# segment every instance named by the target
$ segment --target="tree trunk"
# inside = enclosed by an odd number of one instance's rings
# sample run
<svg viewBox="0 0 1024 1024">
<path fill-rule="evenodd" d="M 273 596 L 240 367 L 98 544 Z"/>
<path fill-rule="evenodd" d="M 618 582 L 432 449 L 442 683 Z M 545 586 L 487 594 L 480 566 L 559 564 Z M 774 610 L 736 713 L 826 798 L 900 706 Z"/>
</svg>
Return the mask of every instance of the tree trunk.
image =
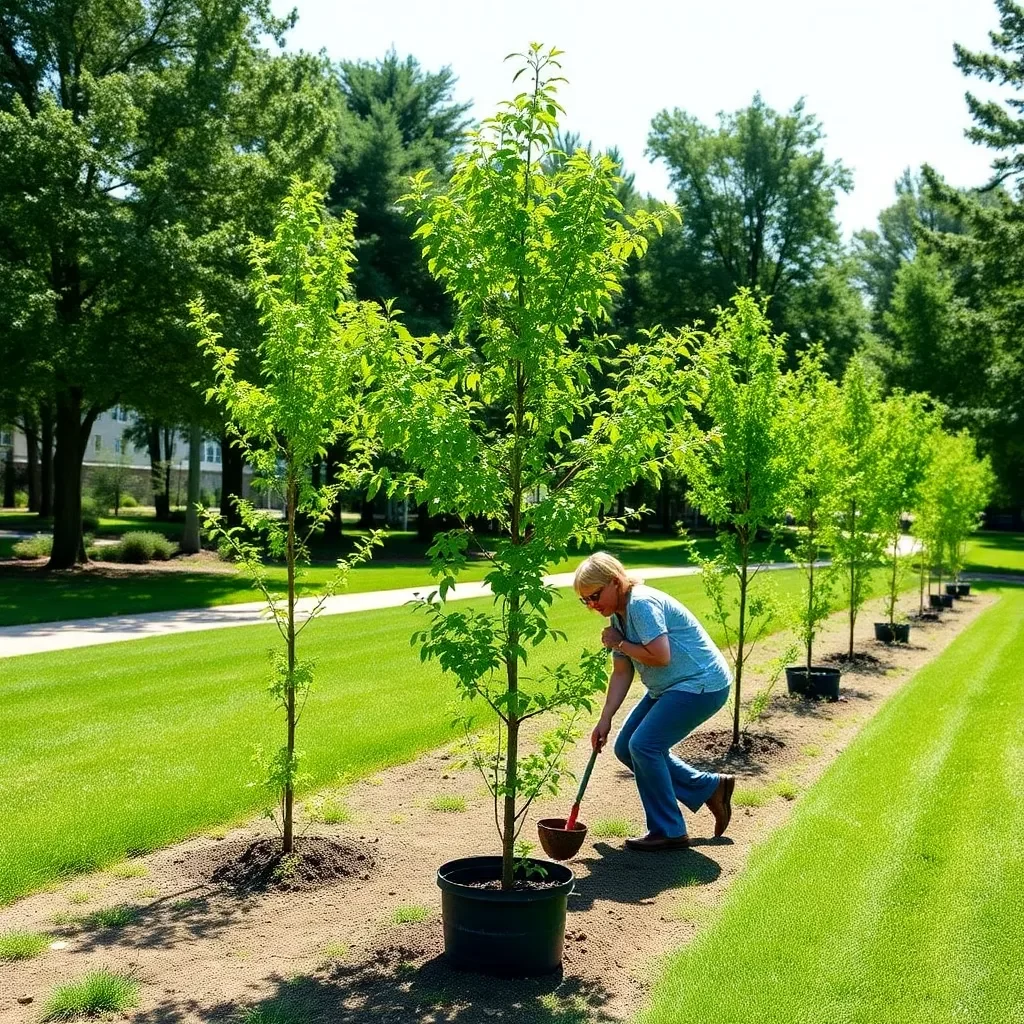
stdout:
<svg viewBox="0 0 1024 1024">
<path fill-rule="evenodd" d="M 222 463 L 222 479 L 220 508 L 221 516 L 227 526 L 238 526 L 241 522 L 235 499 L 243 497 L 244 475 L 244 461 L 241 449 L 232 444 L 232 438 L 225 433 L 220 436 Z"/>
<path fill-rule="evenodd" d="M 749 532 L 745 526 L 740 533 L 741 567 L 739 590 L 739 617 L 737 643 L 737 657 L 735 683 L 733 734 L 732 745 L 738 747 L 740 740 L 740 704 L 742 689 L 742 678 L 744 659 L 745 627 L 746 627 L 745 616 L 747 600 L 749 549 Z"/>
<path fill-rule="evenodd" d="M 360 529 L 373 529 L 375 521 L 375 512 L 376 500 L 367 499 L 364 495 L 362 502 L 360 519 L 358 524 Z"/>
<path fill-rule="evenodd" d="M 40 439 L 41 443 L 40 462 L 40 500 L 39 513 L 41 518 L 50 518 L 53 514 L 54 470 L 54 416 L 52 407 L 49 402 L 40 403 Z"/>
<path fill-rule="evenodd" d="M 147 428 L 146 435 L 147 445 L 150 462 L 150 475 L 155 511 L 155 518 L 160 521 L 167 521 L 169 517 L 169 493 L 165 482 L 161 443 L 161 429 L 158 423 L 150 423 Z"/>
<path fill-rule="evenodd" d="M 289 771 L 292 767 L 295 747 L 296 708 L 294 678 L 296 660 L 295 643 L 295 566 L 296 554 L 295 531 L 295 512 L 297 501 L 297 488 L 293 470 L 290 465 L 286 487 L 287 541 L 287 585 L 288 589 L 287 644 L 288 674 L 286 698 L 287 704 L 287 751 Z M 282 852 L 286 855 L 293 852 L 293 815 L 294 791 L 290 770 L 283 795 Z"/>
<path fill-rule="evenodd" d="M 189 460 L 187 498 L 185 525 L 180 545 L 181 551 L 186 554 L 197 554 L 201 549 L 201 543 L 198 507 L 200 495 L 202 448 L 202 430 L 199 424 L 194 422 L 190 427 L 189 444 Z"/>
<path fill-rule="evenodd" d="M 24 412 L 24 427 L 27 449 L 27 476 L 28 510 L 37 514 L 40 510 L 40 491 L 41 487 L 39 453 L 39 427 L 38 418 L 33 408 L 27 408 Z"/>
<path fill-rule="evenodd" d="M 417 540 L 424 543 L 431 543 L 433 539 L 435 525 L 431 516 L 430 516 L 427 503 L 424 503 L 417 506 L 416 512 L 417 516 Z"/>
<path fill-rule="evenodd" d="M 82 482 L 82 459 L 98 410 L 90 409 L 83 417 L 81 388 L 68 388 L 58 393 L 56 400 L 56 439 L 54 487 L 54 532 L 52 549 L 48 569 L 63 569 L 87 562 L 82 530 L 81 490 Z"/>
<path fill-rule="evenodd" d="M 5 451 L 3 477 L 3 506 L 10 508 L 15 507 L 16 499 L 16 478 L 12 443 Z"/>
</svg>

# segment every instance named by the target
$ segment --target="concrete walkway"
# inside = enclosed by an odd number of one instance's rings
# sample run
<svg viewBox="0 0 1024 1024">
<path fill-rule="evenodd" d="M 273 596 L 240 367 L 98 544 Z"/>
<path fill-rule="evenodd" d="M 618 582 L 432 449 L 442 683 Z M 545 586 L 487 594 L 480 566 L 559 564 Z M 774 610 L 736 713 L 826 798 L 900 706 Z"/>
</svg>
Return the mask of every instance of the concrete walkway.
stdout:
<svg viewBox="0 0 1024 1024">
<path fill-rule="evenodd" d="M 148 637 L 251 625 L 269 621 L 264 601 L 203 608 L 0 627 L 0 658 L 11 657 L 141 639 Z M 396 607 L 425 596 L 437 587 L 433 583 L 417 587 L 336 595 L 326 600 L 320 615 L 334 615 Z M 630 569 L 638 576 L 647 580 L 694 575 L 700 571 L 697 567 L 664 566 Z M 448 596 L 449 601 L 488 596 L 491 588 L 483 582 L 460 583 Z M 545 576 L 546 583 L 559 588 L 572 587 L 573 572 Z M 314 599 L 304 598 L 297 603 L 298 614 L 305 619 L 313 607 Z M 778 570 L 795 568 L 793 563 L 773 563 L 766 568 Z M 907 536 L 906 550 L 901 554 L 910 554 L 915 548 L 915 541 Z"/>
</svg>

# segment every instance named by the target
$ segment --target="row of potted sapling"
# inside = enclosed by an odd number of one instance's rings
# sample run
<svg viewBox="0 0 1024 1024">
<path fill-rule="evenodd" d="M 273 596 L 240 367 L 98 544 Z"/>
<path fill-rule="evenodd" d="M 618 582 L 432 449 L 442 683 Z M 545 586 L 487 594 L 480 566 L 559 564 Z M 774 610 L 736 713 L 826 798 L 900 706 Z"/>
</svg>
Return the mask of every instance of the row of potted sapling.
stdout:
<svg viewBox="0 0 1024 1024">
<path fill-rule="evenodd" d="M 293 181 L 272 240 L 254 245 L 254 293 L 263 329 L 256 382 L 240 379 L 238 355 L 218 334 L 218 319 L 197 302 L 192 318 L 213 368 L 207 395 L 225 407 L 236 441 L 261 476 L 285 491 L 288 511 L 283 522 L 242 500 L 242 528 L 228 529 L 209 511 L 205 526 L 233 547 L 265 595 L 282 638 L 271 689 L 283 713 L 286 742 L 264 761 L 263 780 L 280 808 L 282 856 L 295 855 L 294 798 L 301 767 L 295 731 L 315 672 L 300 650 L 299 636 L 355 563 L 370 557 L 375 534 L 348 560 L 309 615 L 296 610 L 296 584 L 311 532 L 328 519 L 342 487 L 362 482 L 467 521 L 488 519 L 501 524 L 501 535 L 480 548 L 494 600 L 489 610 L 445 602 L 476 542 L 469 527 L 438 534 L 430 551 L 437 590 L 419 604 L 423 618 L 413 640 L 457 683 L 467 763 L 480 770 L 494 801 L 501 856 L 459 859 L 439 869 L 446 951 L 459 966 L 515 975 L 551 970 L 560 964 L 570 868 L 527 856 L 522 836 L 532 804 L 567 775 L 566 753 L 607 682 L 606 651 L 541 668 L 531 651 L 566 639 L 548 620 L 557 592 L 542 579 L 551 565 L 625 524 L 611 514 L 618 494 L 642 477 L 656 483 L 667 466 L 687 476 L 691 500 L 721 531 L 721 553 L 701 568 L 735 663 L 734 742 L 738 742 L 744 664 L 772 620 L 772 606 L 754 554 L 754 539 L 792 512 L 799 522 L 792 553 L 808 576 L 802 628 L 807 672 L 813 676 L 812 645 L 840 576 L 850 585 L 850 638 L 868 574 L 884 550 L 891 553 L 891 618 L 902 583 L 898 523 L 913 508 L 929 551 L 949 554 L 961 540 L 945 507 L 917 501 L 947 440 L 919 396 L 880 397 L 865 365 L 855 360 L 839 385 L 824 374 L 820 351 L 806 354 L 797 373 L 782 373 L 783 349 L 758 299 L 742 291 L 707 334 L 689 328 L 614 344 L 599 333 L 629 259 L 643 256 L 649 236 L 677 214 L 666 206 L 624 212 L 616 196 L 617 168 L 609 158 L 580 151 L 556 160 L 558 51 L 533 46 L 522 57 L 528 88 L 471 134 L 447 181 L 419 174 L 404 200 L 429 268 L 454 301 L 456 330 L 443 338 L 414 338 L 387 306 L 354 300 L 348 280 L 354 263 L 352 219 L 332 220 L 314 188 Z M 311 464 L 341 438 L 349 457 L 330 486 L 313 486 Z M 286 557 L 287 592 L 276 594 L 261 561 L 263 551 Z M 401 453 L 407 471 L 380 469 L 394 453 Z M 541 716 L 554 719 L 547 733 L 534 728 Z"/>
</svg>

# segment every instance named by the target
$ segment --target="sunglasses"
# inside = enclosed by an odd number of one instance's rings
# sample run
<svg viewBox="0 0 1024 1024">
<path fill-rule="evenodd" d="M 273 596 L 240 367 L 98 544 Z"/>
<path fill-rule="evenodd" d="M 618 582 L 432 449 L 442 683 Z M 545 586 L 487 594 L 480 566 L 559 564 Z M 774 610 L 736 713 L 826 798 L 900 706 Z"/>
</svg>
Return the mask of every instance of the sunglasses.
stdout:
<svg viewBox="0 0 1024 1024">
<path fill-rule="evenodd" d="M 598 603 L 601 595 L 607 584 L 607 582 L 597 590 L 589 595 L 579 597 L 580 602 L 586 607 L 591 608 L 595 607 Z"/>
</svg>

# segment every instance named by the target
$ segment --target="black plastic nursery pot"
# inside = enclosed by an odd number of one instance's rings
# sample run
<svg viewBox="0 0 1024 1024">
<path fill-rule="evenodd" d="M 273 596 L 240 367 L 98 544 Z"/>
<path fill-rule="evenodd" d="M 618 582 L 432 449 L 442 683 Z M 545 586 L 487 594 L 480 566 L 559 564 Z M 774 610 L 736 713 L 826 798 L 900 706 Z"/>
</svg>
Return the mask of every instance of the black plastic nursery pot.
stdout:
<svg viewBox="0 0 1024 1024">
<path fill-rule="evenodd" d="M 948 609 L 953 607 L 954 597 L 948 593 L 940 595 L 939 596 L 942 608 Z"/>
<path fill-rule="evenodd" d="M 792 666 L 785 668 L 788 692 L 792 695 L 823 697 L 834 701 L 839 699 L 840 680 L 841 672 L 838 668 L 811 665 L 809 678 L 806 666 Z"/>
<path fill-rule="evenodd" d="M 971 586 L 969 583 L 959 583 L 957 586 L 957 594 L 959 598 L 970 596 Z"/>
<path fill-rule="evenodd" d="M 955 598 L 955 597 L 959 596 L 958 588 L 958 584 L 945 584 L 945 594 Z"/>
<path fill-rule="evenodd" d="M 573 872 L 564 865 L 548 861 L 527 860 L 544 870 L 543 882 L 547 887 L 504 890 L 497 888 L 479 888 L 480 884 L 500 880 L 502 859 L 496 855 L 454 859 L 438 869 L 437 882 L 442 891 L 442 916 L 446 959 L 456 968 L 494 975 L 518 977 L 546 974 L 558 970 L 562 961 L 567 899 L 575 879 Z"/>
<path fill-rule="evenodd" d="M 929 594 L 929 606 L 934 609 L 938 609 L 943 607 L 942 595 L 936 594 Z"/>
<path fill-rule="evenodd" d="M 875 639 L 886 644 L 897 643 L 909 643 L 910 627 L 909 623 L 901 623 L 891 624 L 887 622 L 875 622 L 874 627 Z"/>
</svg>

